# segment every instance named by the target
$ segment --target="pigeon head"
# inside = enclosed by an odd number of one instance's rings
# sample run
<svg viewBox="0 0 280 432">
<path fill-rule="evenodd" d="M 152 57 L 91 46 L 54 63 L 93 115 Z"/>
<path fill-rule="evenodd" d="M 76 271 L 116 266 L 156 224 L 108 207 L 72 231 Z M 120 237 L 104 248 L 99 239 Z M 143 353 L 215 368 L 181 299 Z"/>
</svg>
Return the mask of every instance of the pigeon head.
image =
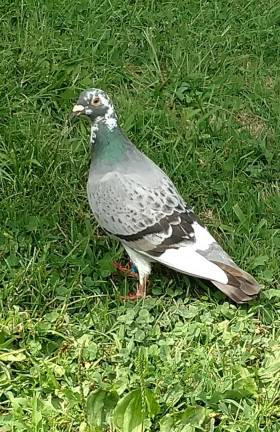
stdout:
<svg viewBox="0 0 280 432">
<path fill-rule="evenodd" d="M 114 108 L 112 103 L 110 99 L 106 93 L 102 90 L 92 88 L 94 89 L 89 89 L 82 92 L 73 108 L 72 113 L 73 117 L 81 116 L 79 115 L 86 116 L 93 125 L 101 121 L 107 124 L 110 129 L 114 128 L 117 124 L 117 120 Z"/>
</svg>

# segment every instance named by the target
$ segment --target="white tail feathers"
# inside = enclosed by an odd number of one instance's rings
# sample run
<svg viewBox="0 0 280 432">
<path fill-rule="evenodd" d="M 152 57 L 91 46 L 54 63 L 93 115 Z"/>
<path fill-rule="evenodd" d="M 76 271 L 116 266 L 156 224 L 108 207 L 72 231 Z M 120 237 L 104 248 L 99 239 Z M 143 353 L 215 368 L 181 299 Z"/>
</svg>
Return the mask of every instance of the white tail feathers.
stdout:
<svg viewBox="0 0 280 432">
<path fill-rule="evenodd" d="M 228 284 L 228 279 L 226 273 L 219 267 L 202 256 L 189 246 L 182 246 L 177 249 L 167 249 L 163 254 L 158 257 L 152 257 L 154 261 L 160 262 L 168 267 L 183 273 L 190 275 L 199 277 L 204 279 L 213 280 L 223 284 Z"/>
</svg>

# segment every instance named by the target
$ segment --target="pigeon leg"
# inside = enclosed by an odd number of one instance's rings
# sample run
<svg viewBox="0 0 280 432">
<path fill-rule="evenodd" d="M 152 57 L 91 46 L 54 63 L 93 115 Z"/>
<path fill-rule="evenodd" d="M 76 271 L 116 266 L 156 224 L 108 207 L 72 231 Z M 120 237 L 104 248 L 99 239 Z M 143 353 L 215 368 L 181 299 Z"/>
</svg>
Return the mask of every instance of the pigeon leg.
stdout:
<svg viewBox="0 0 280 432">
<path fill-rule="evenodd" d="M 130 262 L 126 265 L 122 265 L 121 263 L 115 262 L 113 263 L 113 267 L 119 272 L 124 274 L 125 276 L 129 277 L 138 278 L 138 272 L 137 268 L 133 262 L 132 261 L 128 261 Z"/>
<path fill-rule="evenodd" d="M 126 301 L 129 300 L 133 301 L 141 299 L 145 299 L 146 295 L 147 282 L 148 282 L 147 278 L 145 277 L 141 284 L 139 282 L 137 289 L 135 293 L 129 292 L 126 296 L 122 296 L 121 298 Z"/>
<path fill-rule="evenodd" d="M 135 293 L 128 293 L 128 295 L 122 298 L 125 300 L 131 300 L 144 299 L 146 296 L 146 290 L 148 278 L 151 272 L 151 263 L 148 259 L 137 252 L 131 249 L 125 244 L 125 248 L 131 260 L 136 266 L 138 271 L 137 275 L 139 279 L 139 283 L 137 289 Z"/>
</svg>

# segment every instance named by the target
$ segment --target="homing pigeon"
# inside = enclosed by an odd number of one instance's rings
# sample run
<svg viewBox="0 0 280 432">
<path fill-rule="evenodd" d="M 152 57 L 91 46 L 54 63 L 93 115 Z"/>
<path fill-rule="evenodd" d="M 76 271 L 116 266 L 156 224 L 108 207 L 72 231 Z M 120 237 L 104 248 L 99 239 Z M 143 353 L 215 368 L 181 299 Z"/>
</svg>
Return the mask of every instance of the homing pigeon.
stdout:
<svg viewBox="0 0 280 432">
<path fill-rule="evenodd" d="M 88 199 L 92 211 L 99 224 L 107 234 L 121 242 L 138 271 L 139 283 L 136 293 L 127 295 L 131 299 L 145 298 L 146 286 L 151 270 L 151 263 L 157 262 L 182 273 L 209 280 L 234 302 L 241 303 L 254 299 L 260 290 L 260 286 L 252 276 L 238 267 L 212 236 L 186 204 L 167 175 L 152 161 L 135 147 L 119 127 L 116 114 L 111 100 L 104 91 L 97 89 L 88 89 L 81 93 L 72 112 L 72 116 L 85 116 L 89 119 L 91 126 L 90 142 L 93 151 L 87 186 Z"/>
</svg>

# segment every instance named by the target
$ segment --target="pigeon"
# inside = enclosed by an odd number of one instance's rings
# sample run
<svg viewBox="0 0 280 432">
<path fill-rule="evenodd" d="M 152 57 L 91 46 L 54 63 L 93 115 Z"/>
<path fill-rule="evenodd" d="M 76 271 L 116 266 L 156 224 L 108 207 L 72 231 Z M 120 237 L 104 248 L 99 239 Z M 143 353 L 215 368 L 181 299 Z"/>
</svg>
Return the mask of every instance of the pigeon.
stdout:
<svg viewBox="0 0 280 432">
<path fill-rule="evenodd" d="M 159 263 L 178 272 L 211 281 L 214 285 L 235 303 L 242 304 L 255 298 L 260 290 L 260 286 L 253 277 L 238 266 L 216 241 L 183 199 L 170 179 L 152 160 L 136 148 L 119 126 L 116 112 L 109 96 L 100 89 L 92 88 L 82 92 L 72 110 L 72 117 L 86 116 L 91 126 L 90 141 L 92 155 L 87 186 L 88 201 L 94 216 L 100 226 L 109 236 L 120 241 L 138 272 L 139 283 L 135 294 L 130 293 L 126 298 L 135 299 L 145 298 L 147 285 L 152 263 Z"/>
</svg>

